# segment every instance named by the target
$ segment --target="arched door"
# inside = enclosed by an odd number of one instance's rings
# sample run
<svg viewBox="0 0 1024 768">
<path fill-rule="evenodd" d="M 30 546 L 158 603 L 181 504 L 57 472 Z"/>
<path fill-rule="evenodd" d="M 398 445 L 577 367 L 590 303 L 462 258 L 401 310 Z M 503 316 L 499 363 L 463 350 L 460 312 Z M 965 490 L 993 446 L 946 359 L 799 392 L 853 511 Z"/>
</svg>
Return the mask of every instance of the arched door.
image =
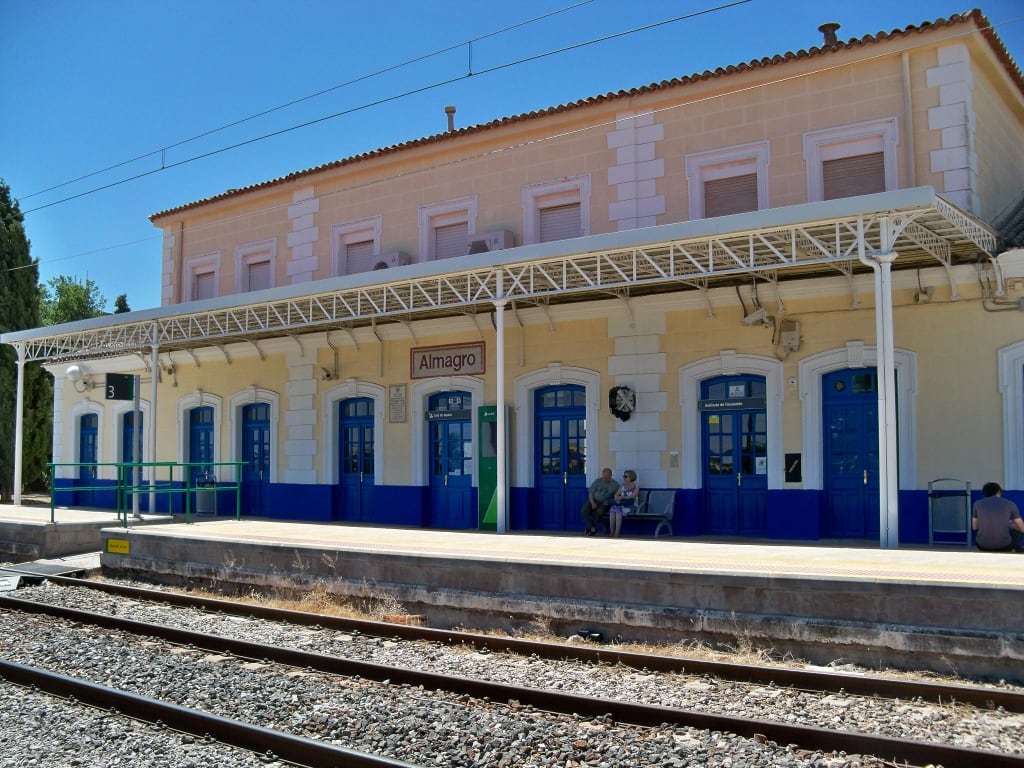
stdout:
<svg viewBox="0 0 1024 768">
<path fill-rule="evenodd" d="M 472 476 L 473 448 L 471 395 L 467 392 L 456 391 L 436 394 L 430 397 L 427 411 L 428 423 L 431 526 L 446 528 L 462 528 L 477 527 L 477 517 L 473 500 Z"/>
<path fill-rule="evenodd" d="M 79 484 L 86 489 L 76 493 L 76 504 L 86 506 L 93 506 L 95 502 L 95 493 L 92 489 L 96 486 L 97 470 L 95 464 L 97 460 L 98 414 L 83 414 L 79 420 L 79 462 L 82 466 L 78 468 Z"/>
<path fill-rule="evenodd" d="M 340 439 L 339 454 L 340 518 L 353 521 L 371 521 L 373 513 L 372 498 L 374 482 L 375 441 L 374 428 L 373 399 L 365 397 L 344 399 L 339 405 L 339 427 L 338 434 Z"/>
<path fill-rule="evenodd" d="M 586 393 L 584 387 L 577 385 L 559 385 L 537 389 L 534 396 L 535 436 L 534 452 L 536 485 L 534 506 L 530 516 L 530 526 L 548 530 L 570 530 L 582 527 L 579 511 L 587 495 L 586 472 Z"/>
<path fill-rule="evenodd" d="M 132 410 L 122 414 L 122 430 L 121 463 L 130 464 L 142 461 L 143 450 L 141 450 L 144 426 L 141 411 L 138 415 L 138 436 L 140 447 L 140 458 L 135 459 L 135 441 L 136 437 L 135 424 L 136 413 Z M 123 480 L 131 487 L 138 487 L 142 485 L 143 479 L 142 469 L 138 467 L 124 467 Z M 132 497 L 133 493 L 129 491 L 128 498 Z"/>
<path fill-rule="evenodd" d="M 188 439 L 189 451 L 188 463 L 193 464 L 213 463 L 214 459 L 214 431 L 213 427 L 214 409 L 210 406 L 195 407 L 189 411 L 189 435 Z M 200 481 L 215 480 L 213 467 L 195 466 L 190 466 L 189 470 L 193 487 Z"/>
<path fill-rule="evenodd" d="M 763 536 L 767 531 L 766 506 L 768 468 L 766 395 L 765 377 L 756 375 L 721 376 L 702 382 L 700 405 L 702 420 L 703 478 L 709 533 L 716 535 Z"/>
<path fill-rule="evenodd" d="M 877 538 L 879 534 L 879 461 L 877 368 L 860 368 L 836 371 L 822 376 L 823 425 L 825 520 L 826 536 L 840 538 Z"/>
<path fill-rule="evenodd" d="M 256 516 L 266 516 L 268 511 L 267 504 L 270 473 L 270 406 L 265 403 L 254 403 L 242 407 L 242 454 L 239 460 L 245 463 L 242 469 L 241 508 L 242 514 Z"/>
</svg>

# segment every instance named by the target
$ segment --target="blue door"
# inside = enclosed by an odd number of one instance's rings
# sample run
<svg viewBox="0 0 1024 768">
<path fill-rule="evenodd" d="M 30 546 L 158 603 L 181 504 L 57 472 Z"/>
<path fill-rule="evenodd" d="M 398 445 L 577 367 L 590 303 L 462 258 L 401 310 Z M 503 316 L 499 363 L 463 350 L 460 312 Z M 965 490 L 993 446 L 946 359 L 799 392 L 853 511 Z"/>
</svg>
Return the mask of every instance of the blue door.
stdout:
<svg viewBox="0 0 1024 768">
<path fill-rule="evenodd" d="M 131 464 L 136 461 L 134 457 L 135 439 L 135 411 L 124 412 L 122 419 L 122 440 L 121 463 Z M 125 473 L 123 477 L 128 486 L 133 487 L 142 486 L 142 469 L 137 467 L 124 468 Z M 144 428 L 141 411 L 139 415 L 139 434 L 140 446 L 143 439 L 142 432 Z M 131 500 L 133 493 L 129 491 L 127 499 Z M 140 451 L 141 456 L 144 451 Z M 141 457 L 137 460 L 141 462 Z"/>
<path fill-rule="evenodd" d="M 739 375 L 714 378 L 702 383 L 701 413 L 702 417 L 703 477 L 708 532 L 715 535 L 762 536 L 767 532 L 766 504 L 768 463 L 767 438 L 766 390 L 764 376 Z"/>
<path fill-rule="evenodd" d="M 92 466 L 79 466 L 79 484 L 88 488 L 76 493 L 76 504 L 86 506 L 93 506 L 95 502 L 95 491 L 90 489 L 96 486 L 97 470 L 95 464 L 97 457 L 98 415 L 94 414 L 85 414 L 80 417 L 79 424 L 79 462 L 84 465 L 93 464 Z"/>
<path fill-rule="evenodd" d="M 584 527 L 578 511 L 587 497 L 586 468 L 586 395 L 584 387 L 576 385 L 543 387 L 535 392 L 534 406 L 535 424 L 535 445 L 534 449 L 536 486 L 529 525 L 546 530 L 575 530 Z"/>
<path fill-rule="evenodd" d="M 374 483 L 374 433 L 373 400 L 369 398 L 351 398 L 342 401 L 339 406 L 340 465 L 339 469 L 340 501 L 340 519 L 356 521 L 371 521 L 373 514 L 372 496 Z"/>
<path fill-rule="evenodd" d="M 214 430 L 213 426 L 214 410 L 210 405 L 191 409 L 189 413 L 189 455 L 188 460 L 189 464 L 200 463 L 212 463 L 214 459 Z M 199 480 L 213 479 L 213 469 L 201 466 L 190 466 L 189 471 L 193 488 Z"/>
<path fill-rule="evenodd" d="M 239 460 L 243 462 L 241 483 L 241 508 L 242 514 L 254 516 L 267 516 L 267 504 L 270 470 L 270 405 L 263 403 L 255 403 L 242 407 L 242 455 Z"/>
<path fill-rule="evenodd" d="M 468 528 L 477 526 L 477 515 L 473 500 L 472 475 L 472 401 L 469 392 L 450 392 L 432 395 L 428 403 L 430 474 L 430 517 L 432 526 L 444 528 Z"/>
<path fill-rule="evenodd" d="M 877 368 L 835 371 L 823 377 L 823 423 L 825 514 L 825 536 L 839 538 L 875 538 L 879 537 L 878 414 Z"/>
</svg>

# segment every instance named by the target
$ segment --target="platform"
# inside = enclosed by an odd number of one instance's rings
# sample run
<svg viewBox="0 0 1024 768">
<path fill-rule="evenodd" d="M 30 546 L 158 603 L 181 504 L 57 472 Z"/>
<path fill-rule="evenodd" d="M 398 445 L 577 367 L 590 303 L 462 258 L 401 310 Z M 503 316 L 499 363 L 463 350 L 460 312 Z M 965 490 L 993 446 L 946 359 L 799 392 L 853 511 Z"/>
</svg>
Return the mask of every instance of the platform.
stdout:
<svg viewBox="0 0 1024 768">
<path fill-rule="evenodd" d="M 56 558 L 99 550 L 101 545 L 100 530 L 121 524 L 117 513 L 111 510 L 56 507 L 52 519 L 49 505 L 5 505 L 0 505 L 0 556 L 18 562 L 48 558 Z M 175 519 L 171 516 L 143 514 L 139 519 L 129 516 L 129 525 L 133 527 L 171 523 Z"/>
<path fill-rule="evenodd" d="M 233 583 L 240 589 L 286 590 L 321 585 L 334 592 L 366 598 L 385 594 L 402 602 L 409 612 L 425 615 L 430 626 L 517 629 L 540 624 L 567 635 L 583 627 L 598 629 L 607 637 L 646 641 L 685 640 L 773 647 L 823 664 L 842 659 L 877 666 L 900 666 L 931 658 L 946 671 L 1024 679 L 1024 555 L 985 553 L 960 549 L 878 549 L 650 539 L 442 531 L 234 519 L 103 531 L 102 568 L 109 575 L 138 575 L 178 584 Z"/>
</svg>

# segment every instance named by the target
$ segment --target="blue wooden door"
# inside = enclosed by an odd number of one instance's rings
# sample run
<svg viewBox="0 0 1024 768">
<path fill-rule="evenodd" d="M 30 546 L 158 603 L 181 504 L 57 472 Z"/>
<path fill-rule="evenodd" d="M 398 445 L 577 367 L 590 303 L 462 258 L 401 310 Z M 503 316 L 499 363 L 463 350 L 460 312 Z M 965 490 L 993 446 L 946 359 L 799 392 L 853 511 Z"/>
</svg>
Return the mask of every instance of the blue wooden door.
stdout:
<svg viewBox="0 0 1024 768">
<path fill-rule="evenodd" d="M 128 411 L 122 415 L 122 441 L 121 462 L 128 464 L 143 460 L 134 458 L 135 440 L 135 411 Z M 124 480 L 129 487 L 137 487 L 142 485 L 143 475 L 141 468 L 135 467 L 125 467 L 124 472 Z M 141 447 L 143 438 L 142 432 L 144 428 L 141 411 L 139 415 L 139 439 Z M 128 491 L 128 501 L 132 498 L 134 492 Z M 144 451 L 140 451 L 140 456 L 144 455 Z"/>
<path fill-rule="evenodd" d="M 822 378 L 823 396 L 825 522 L 826 536 L 839 538 L 876 538 L 879 534 L 879 496 L 878 409 L 877 370 L 873 368 L 837 371 L 826 375 Z"/>
<path fill-rule="evenodd" d="M 267 504 L 270 470 L 270 405 L 263 403 L 255 403 L 242 407 L 242 455 L 239 460 L 243 462 L 241 483 L 241 510 L 244 515 L 266 516 L 268 511 Z"/>
<path fill-rule="evenodd" d="M 340 501 L 340 519 L 356 521 L 371 521 L 373 517 L 372 495 L 374 483 L 374 441 L 373 400 L 369 398 L 348 398 L 339 404 L 340 465 L 339 469 Z"/>
<path fill-rule="evenodd" d="M 79 462 L 86 465 L 95 463 L 97 459 L 98 419 L 97 414 L 85 414 L 80 417 L 79 424 Z M 94 466 L 79 466 L 79 484 L 88 488 L 76 493 L 76 504 L 86 506 L 93 506 L 95 502 L 95 491 L 88 489 L 96 486 L 97 470 Z"/>
<path fill-rule="evenodd" d="M 430 474 L 430 518 L 432 526 L 446 528 L 468 528 L 477 526 L 477 514 L 473 503 L 472 470 L 473 457 L 472 412 L 471 395 L 467 392 L 447 392 L 433 395 L 428 402 Z"/>
<path fill-rule="evenodd" d="M 583 386 L 573 385 L 543 387 L 535 392 L 534 408 L 535 420 L 535 468 L 536 486 L 529 524 L 545 530 L 568 530 L 581 529 L 583 525 L 579 512 L 587 496 L 586 469 L 586 394 Z"/>
<path fill-rule="evenodd" d="M 188 439 L 189 449 L 188 463 L 212 463 L 214 459 L 214 432 L 213 425 L 214 409 L 210 405 L 191 409 L 189 413 L 189 435 Z M 189 469 L 193 488 L 200 481 L 212 480 L 215 473 L 212 467 L 192 466 Z"/>
<path fill-rule="evenodd" d="M 768 461 L 767 442 L 767 416 L 765 402 L 765 378 L 760 376 L 742 375 L 715 378 L 702 383 L 701 411 L 702 415 L 703 477 L 708 532 L 717 535 L 764 536 L 767 530 L 766 506 Z"/>
</svg>

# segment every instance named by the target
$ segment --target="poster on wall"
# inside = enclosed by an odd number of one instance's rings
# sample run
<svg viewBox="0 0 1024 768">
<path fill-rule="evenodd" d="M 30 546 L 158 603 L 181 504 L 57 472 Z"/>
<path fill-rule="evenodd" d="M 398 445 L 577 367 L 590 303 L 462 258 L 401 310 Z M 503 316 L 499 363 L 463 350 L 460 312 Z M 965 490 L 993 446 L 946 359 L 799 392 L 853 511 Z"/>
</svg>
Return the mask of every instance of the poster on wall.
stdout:
<svg viewBox="0 0 1024 768">
<path fill-rule="evenodd" d="M 404 423 L 407 419 L 407 385 L 403 384 L 389 385 L 389 423 Z"/>
</svg>

